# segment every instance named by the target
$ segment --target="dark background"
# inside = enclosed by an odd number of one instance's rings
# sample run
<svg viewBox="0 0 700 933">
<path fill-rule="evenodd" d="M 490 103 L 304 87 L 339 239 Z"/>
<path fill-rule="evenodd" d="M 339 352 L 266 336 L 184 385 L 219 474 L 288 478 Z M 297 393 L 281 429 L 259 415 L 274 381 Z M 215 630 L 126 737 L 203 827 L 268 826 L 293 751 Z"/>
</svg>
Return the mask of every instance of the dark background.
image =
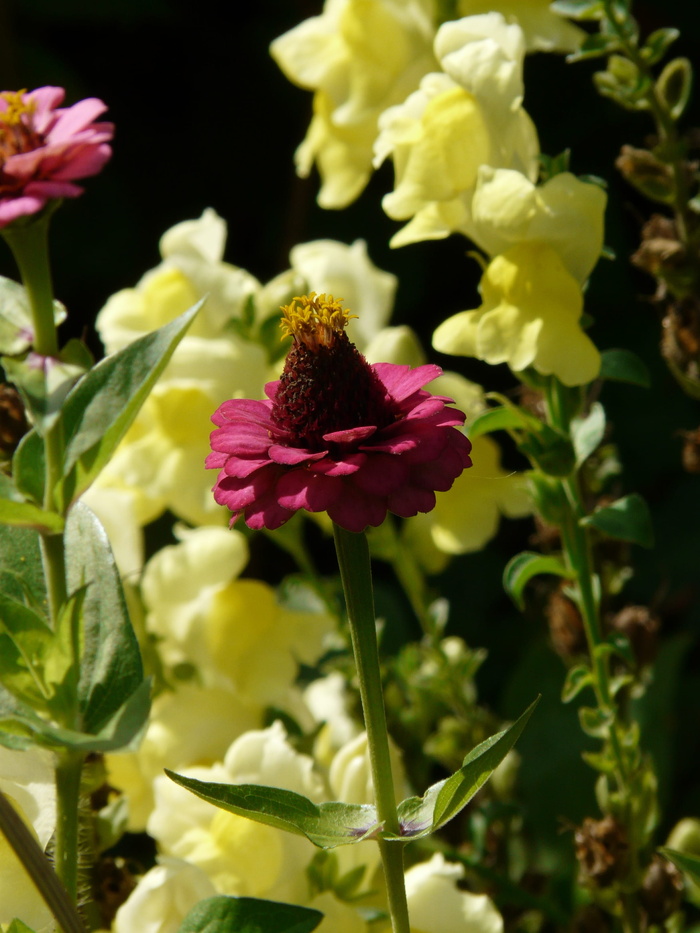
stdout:
<svg viewBox="0 0 700 933">
<path fill-rule="evenodd" d="M 390 250 L 387 242 L 397 226 L 383 214 L 379 199 L 392 185 L 391 167 L 383 166 L 359 201 L 343 212 L 324 212 L 315 205 L 317 178 L 302 182 L 294 176 L 293 153 L 309 122 L 312 96 L 288 83 L 267 54 L 270 41 L 322 7 L 311 0 L 272 0 L 266 3 L 195 3 L 190 0 L 8 0 L 0 3 L 0 85 L 8 89 L 55 84 L 66 86 L 68 104 L 90 95 L 104 99 L 117 126 L 113 160 L 101 176 L 87 180 L 88 195 L 64 205 L 51 226 L 56 295 L 68 306 L 71 330 L 98 346 L 90 330 L 97 312 L 111 293 L 133 284 L 159 261 L 158 239 L 167 228 L 212 206 L 228 221 L 227 259 L 265 281 L 286 268 L 291 245 L 324 236 L 345 241 L 366 238 L 374 262 L 400 276 L 395 321 L 412 323 L 428 346 L 432 328 L 449 314 L 477 304 L 477 270 L 461 237 Z M 617 385 L 605 386 L 603 398 L 624 465 L 623 490 L 645 494 L 654 514 L 657 545 L 653 553 L 634 548 L 637 571 L 625 594 L 628 601 L 652 604 L 664 617 L 666 640 L 655 688 L 643 708 L 647 744 L 656 752 L 666 826 L 685 809 L 700 814 L 697 776 L 700 680 L 697 676 L 700 562 L 700 478 L 681 471 L 679 430 L 700 423 L 698 405 L 681 394 L 658 357 L 659 316 L 648 301 L 654 284 L 631 268 L 626 260 L 637 244 L 640 222 L 650 210 L 615 173 L 614 160 L 623 142 L 641 146 L 651 127 L 647 115 L 625 112 L 597 96 L 590 79 L 601 61 L 567 64 L 561 56 L 538 54 L 526 60 L 526 105 L 539 130 L 542 151 L 551 155 L 571 147 L 573 172 L 601 176 L 609 185 L 606 243 L 617 253 L 617 262 L 601 261 L 588 290 L 586 308 L 596 321 L 590 334 L 601 348 L 627 346 L 638 352 L 652 371 L 652 391 Z M 575 819 L 594 810 L 590 792 L 593 774 L 580 764 L 575 711 L 558 703 L 563 667 L 549 648 L 542 619 L 517 615 L 503 595 L 499 579 L 506 559 L 528 543 L 529 522 L 506 523 L 492 548 L 454 562 L 443 583 L 453 603 L 451 625 L 474 646 L 487 646 L 491 657 L 480 674 L 481 695 L 504 715 L 517 715 L 539 690 L 544 702 L 519 746 L 524 755 L 523 780 L 535 822 L 554 839 L 558 814 Z M 684 36 L 672 49 L 699 63 L 696 0 L 649 0 L 633 4 L 644 34 L 663 26 L 679 26 Z M 493 389 L 514 385 L 505 367 L 491 368 L 477 361 L 442 358 L 444 364 Z M 0 273 L 15 277 L 8 251 L 0 251 Z M 699 124 L 696 92 L 686 124 Z"/>
</svg>

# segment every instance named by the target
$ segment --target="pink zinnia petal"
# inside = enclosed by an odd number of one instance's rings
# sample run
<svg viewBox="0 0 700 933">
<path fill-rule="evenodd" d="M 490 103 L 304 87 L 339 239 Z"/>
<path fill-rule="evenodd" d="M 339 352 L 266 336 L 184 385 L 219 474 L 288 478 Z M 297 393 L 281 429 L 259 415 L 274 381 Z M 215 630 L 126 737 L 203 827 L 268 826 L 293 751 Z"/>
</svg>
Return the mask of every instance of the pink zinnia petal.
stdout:
<svg viewBox="0 0 700 933">
<path fill-rule="evenodd" d="M 2 116 L 11 113 L 10 120 L 21 128 L 22 132 L 14 137 L 18 151 L 9 150 L 0 160 L 0 226 L 5 226 L 20 217 L 28 216 L 42 210 L 48 200 L 79 196 L 83 189 L 72 182 L 98 173 L 111 156 L 111 148 L 108 144 L 112 139 L 114 128 L 111 123 L 94 123 L 95 119 L 106 110 L 105 103 L 94 98 L 87 99 L 67 108 L 59 108 L 65 93 L 61 88 L 47 86 L 25 94 L 6 92 L 0 98 L 0 129 L 6 121 Z"/>
<path fill-rule="evenodd" d="M 210 436 L 213 451 L 206 464 L 221 471 L 213 492 L 217 501 L 228 506 L 237 518 L 241 513 L 250 528 L 277 528 L 297 510 L 326 511 L 335 523 L 354 533 L 381 524 L 389 510 L 405 518 L 434 508 L 436 490 L 447 490 L 464 468 L 470 465 L 471 443 L 457 428 L 466 420 L 463 412 L 447 406 L 451 399 L 430 394 L 423 386 L 441 374 L 440 368 L 430 364 L 416 368 L 386 363 L 369 366 L 344 335 L 345 313 L 330 296 L 312 296 L 296 299 L 285 310 L 285 325 L 295 339 L 281 379 L 265 385 L 266 401 L 232 400 L 223 403 L 211 418 L 218 427 Z"/>
</svg>

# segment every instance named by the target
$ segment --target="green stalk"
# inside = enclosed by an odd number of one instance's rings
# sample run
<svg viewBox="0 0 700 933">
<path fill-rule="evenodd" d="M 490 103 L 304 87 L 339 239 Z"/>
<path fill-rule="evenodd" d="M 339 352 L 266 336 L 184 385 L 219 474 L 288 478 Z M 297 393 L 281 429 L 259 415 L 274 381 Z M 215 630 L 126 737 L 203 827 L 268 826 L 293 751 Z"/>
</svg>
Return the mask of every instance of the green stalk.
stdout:
<svg viewBox="0 0 700 933">
<path fill-rule="evenodd" d="M 673 206 L 679 239 L 687 247 L 689 242 L 687 216 L 689 195 L 685 169 L 682 157 L 676 153 L 682 152 L 676 123 L 665 102 L 658 93 L 654 75 L 648 63 L 641 54 L 636 42 L 630 40 L 624 29 L 625 20 L 620 20 L 614 13 L 610 0 L 604 0 L 604 8 L 607 21 L 619 40 L 621 48 L 625 55 L 648 81 L 648 89 L 644 98 L 654 118 L 659 139 L 666 151 L 677 154 L 670 160 L 666 160 L 671 169 L 673 180 Z"/>
<path fill-rule="evenodd" d="M 85 933 L 85 928 L 71 899 L 57 877 L 44 853 L 38 843 L 4 794 L 0 793 L 0 829 L 4 834 L 64 933 Z"/>
<path fill-rule="evenodd" d="M 33 350 L 42 357 L 57 358 L 59 351 L 54 312 L 54 300 L 48 248 L 49 211 L 26 222 L 14 224 L 2 231 L 17 263 L 30 303 L 34 333 Z M 55 857 L 55 870 L 72 902 L 77 902 L 78 875 L 79 798 L 84 754 L 69 750 L 59 751 L 56 772 L 57 814 Z M 67 598 L 64 538 L 62 534 L 40 536 L 42 559 L 47 591 L 49 616 L 55 628 Z M 50 511 L 55 509 L 54 490 L 62 474 L 64 442 L 61 424 L 57 422 L 44 434 L 45 474 L 44 507 Z M 79 654 L 77 632 L 71 640 L 73 681 L 77 685 L 79 674 Z M 78 703 L 75 695 L 64 725 L 76 729 Z"/>
<path fill-rule="evenodd" d="M 56 769 L 57 809 L 57 819 L 54 857 L 55 869 L 73 903 L 77 903 L 78 882 L 79 799 L 82 769 L 84 757 L 82 753 L 67 749 L 58 753 L 58 763 Z"/>
<path fill-rule="evenodd" d="M 398 835 L 400 830 L 395 801 L 377 643 L 369 549 L 365 535 L 349 532 L 334 523 L 334 538 L 346 603 L 368 741 L 370 765 L 374 787 L 377 814 L 385 830 Z M 379 843 L 387 890 L 393 933 L 410 933 L 403 869 L 403 844 L 380 839 Z"/>
</svg>

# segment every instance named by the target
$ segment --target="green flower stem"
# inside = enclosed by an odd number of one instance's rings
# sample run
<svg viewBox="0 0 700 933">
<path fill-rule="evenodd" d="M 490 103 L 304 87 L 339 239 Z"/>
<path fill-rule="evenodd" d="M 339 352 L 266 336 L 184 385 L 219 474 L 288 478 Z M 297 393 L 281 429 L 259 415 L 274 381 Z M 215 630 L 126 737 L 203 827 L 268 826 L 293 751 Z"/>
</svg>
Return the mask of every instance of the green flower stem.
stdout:
<svg viewBox="0 0 700 933">
<path fill-rule="evenodd" d="M 58 753 L 58 763 L 56 768 L 57 820 L 54 857 L 55 869 L 73 903 L 77 902 L 78 886 L 79 804 L 81 779 L 84 757 L 82 753 L 67 749 Z"/>
<path fill-rule="evenodd" d="M 369 549 L 365 535 L 349 532 L 334 523 L 334 539 L 346 602 L 354 654 L 356 663 L 369 750 L 370 762 L 378 817 L 387 831 L 398 835 L 400 830 L 395 801 L 377 643 Z M 380 848 L 387 888 L 393 933 L 410 933 L 403 869 L 403 844 L 380 840 Z"/>
<path fill-rule="evenodd" d="M 588 531 L 582 523 L 586 513 L 583 503 L 577 474 L 575 473 L 561 481 L 569 508 L 560 528 L 564 554 L 567 565 L 574 575 L 579 598 L 579 604 L 593 672 L 595 694 L 599 708 L 613 717 L 609 732 L 609 740 L 617 765 L 617 779 L 620 790 L 624 795 L 626 788 L 626 767 L 618 736 L 617 719 L 618 712 L 611 690 L 608 655 L 598 650 L 603 641 L 600 623 L 598 601 L 594 586 L 595 574 Z M 549 423 L 569 437 L 571 429 L 569 410 L 565 388 L 552 376 L 547 393 L 547 410 Z"/>
<path fill-rule="evenodd" d="M 636 41 L 631 41 L 624 26 L 629 14 L 625 14 L 622 18 L 614 12 L 611 0 L 604 0 L 605 15 L 610 28 L 615 32 L 623 52 L 647 80 L 648 88 L 644 98 L 654 118 L 659 139 L 667 151 L 674 153 L 674 158 L 665 160 L 671 169 L 674 183 L 673 207 L 679 238 L 684 245 L 688 245 L 688 232 L 687 217 L 689 194 L 685 168 L 682 160 L 680 143 L 676 123 L 665 102 L 658 93 L 655 77 L 648 63 L 641 54 Z"/>
<path fill-rule="evenodd" d="M 47 212 L 25 223 L 17 223 L 2 232 L 16 260 L 30 303 L 34 331 L 33 350 L 42 356 L 56 358 L 59 352 L 54 313 L 54 301 L 48 247 L 48 227 L 51 214 Z M 59 754 L 56 770 L 57 818 L 55 853 L 55 869 L 70 899 L 75 903 L 77 899 L 78 871 L 79 804 L 81 776 L 84 758 L 81 753 L 65 750 Z M 50 618 L 55 626 L 67 598 L 64 537 L 59 535 L 41 535 L 40 539 Z M 64 452 L 64 440 L 60 423 L 56 423 L 44 435 L 44 452 L 46 465 L 44 507 L 48 510 L 55 509 L 54 490 L 61 477 Z M 77 686 L 79 674 L 79 654 L 77 632 L 71 641 L 74 682 Z M 77 696 L 65 726 L 76 728 Z"/>
<path fill-rule="evenodd" d="M 74 905 L 36 840 L 4 794 L 0 793 L 0 828 L 54 916 L 64 933 L 85 933 L 85 928 Z"/>
</svg>

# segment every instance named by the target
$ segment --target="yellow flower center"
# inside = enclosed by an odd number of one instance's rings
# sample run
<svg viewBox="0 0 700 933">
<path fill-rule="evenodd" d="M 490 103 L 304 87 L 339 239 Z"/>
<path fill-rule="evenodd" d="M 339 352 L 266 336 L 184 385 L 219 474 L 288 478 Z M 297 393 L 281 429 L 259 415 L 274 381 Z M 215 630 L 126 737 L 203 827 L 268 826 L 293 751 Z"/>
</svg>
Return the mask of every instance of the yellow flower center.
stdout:
<svg viewBox="0 0 700 933">
<path fill-rule="evenodd" d="M 342 334 L 350 319 L 357 317 L 341 307 L 341 299 L 336 300 L 331 295 L 311 293 L 307 295 L 295 297 L 289 305 L 282 307 L 283 316 L 280 325 L 284 331 L 283 337 L 292 336 L 297 343 L 302 341 L 310 350 L 315 350 L 320 346 L 331 347 L 334 343 L 337 335 Z"/>
<path fill-rule="evenodd" d="M 4 111 L 0 111 L 0 122 L 8 126 L 16 125 L 20 123 L 23 115 L 33 113 L 35 109 L 35 101 L 23 99 L 28 89 L 24 89 L 16 92 L 11 91 L 7 91 L 0 93 L 0 98 L 6 101 L 9 107 Z"/>
<path fill-rule="evenodd" d="M 8 159 L 16 154 L 31 151 L 42 144 L 42 139 L 31 127 L 31 121 L 23 119 L 35 111 L 35 100 L 25 100 L 26 89 L 18 91 L 7 91 L 0 93 L 0 98 L 7 103 L 7 108 L 0 111 L 0 172 Z M 7 194 L 19 186 L 18 182 L 6 176 L 0 186 L 0 194 Z"/>
</svg>

